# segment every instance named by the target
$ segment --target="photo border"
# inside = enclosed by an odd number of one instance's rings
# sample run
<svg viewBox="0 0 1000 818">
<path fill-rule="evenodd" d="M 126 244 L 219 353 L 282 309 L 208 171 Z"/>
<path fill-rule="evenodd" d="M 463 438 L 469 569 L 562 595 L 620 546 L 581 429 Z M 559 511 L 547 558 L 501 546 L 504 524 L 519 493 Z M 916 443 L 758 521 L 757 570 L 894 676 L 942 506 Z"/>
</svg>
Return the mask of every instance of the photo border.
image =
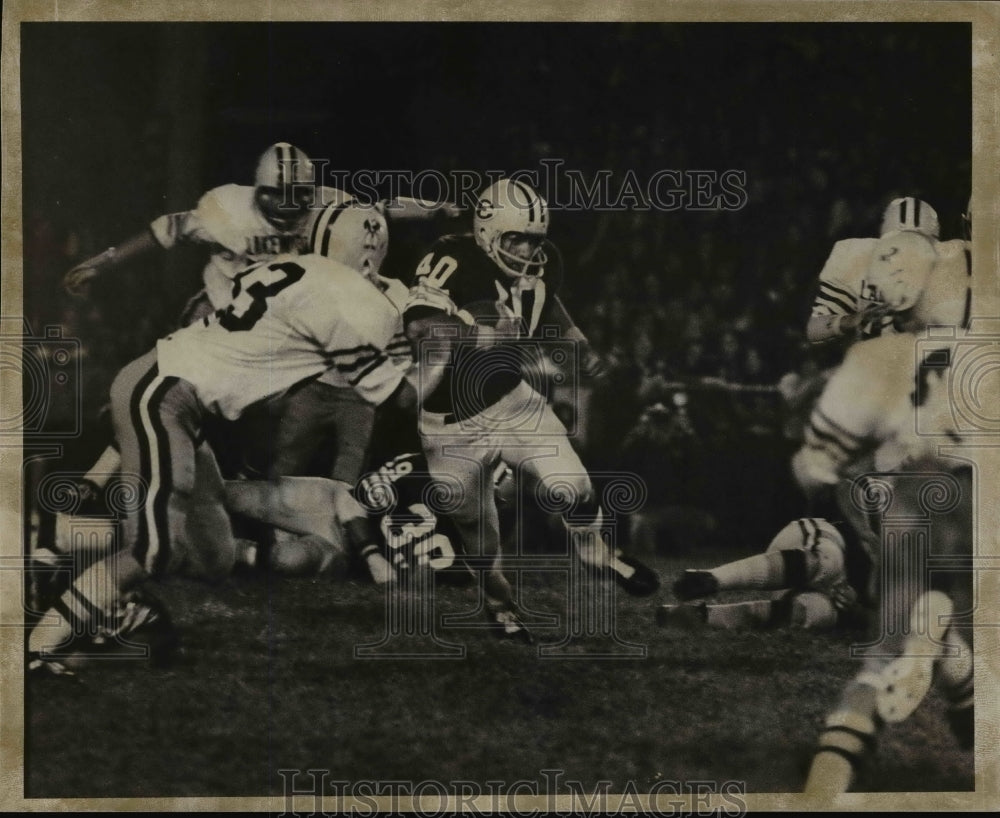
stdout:
<svg viewBox="0 0 1000 818">
<path fill-rule="evenodd" d="M 368 2 L 301 0 L 279 3 L 256 0 L 214 0 L 211 6 L 191 0 L 138 3 L 74 0 L 7 0 L 3 8 L 2 51 L 2 245 L 0 295 L 6 316 L 22 313 L 22 251 L 19 23 L 33 21 L 356 21 L 829 22 L 972 22 L 973 105 L 972 146 L 973 207 L 977 224 L 972 247 L 978 270 L 992 270 L 992 276 L 973 276 L 974 301 L 997 294 L 1000 265 L 1000 125 L 1000 3 L 878 2 L 788 0 L 784 2 L 579 2 L 507 2 L 501 9 L 489 2 Z M 2 806 L 5 810 L 250 811 L 284 812 L 290 807 L 284 798 L 23 799 L 23 631 L 7 627 L 0 642 L 0 752 L 3 758 Z M 853 793 L 838 797 L 833 806 L 847 811 L 984 810 L 1000 808 L 1000 660 L 997 626 L 979 627 L 976 637 L 976 791 L 949 793 Z M 0 530 L 5 534 L 2 558 L 21 557 L 21 448 L 3 445 L 0 449 Z M 1000 450 L 985 448 L 977 455 L 980 505 L 976 524 L 978 553 L 999 554 L 1000 504 L 986 498 L 1000 498 Z M 818 805 L 801 793 L 747 794 L 748 810 L 808 810 Z M 3 417 L 17 416 L 21 406 L 20 374 L 4 368 L 0 385 Z M 0 602 L 4 619 L 20 604 L 20 576 L 14 571 L 0 571 Z M 519 796 L 515 806 L 522 811 L 580 808 L 567 797 Z M 979 574 L 981 599 L 1000 601 L 1000 578 L 994 570 Z M 316 807 L 312 796 L 295 796 L 292 807 L 307 814 Z M 405 810 L 413 805 L 404 799 L 390 806 Z M 715 796 L 710 803 L 722 810 L 728 805 Z M 609 795 L 607 809 L 615 808 L 615 796 Z M 490 809 L 489 798 L 482 798 L 482 809 Z M 976 617 L 997 611 L 997 604 Z"/>
</svg>

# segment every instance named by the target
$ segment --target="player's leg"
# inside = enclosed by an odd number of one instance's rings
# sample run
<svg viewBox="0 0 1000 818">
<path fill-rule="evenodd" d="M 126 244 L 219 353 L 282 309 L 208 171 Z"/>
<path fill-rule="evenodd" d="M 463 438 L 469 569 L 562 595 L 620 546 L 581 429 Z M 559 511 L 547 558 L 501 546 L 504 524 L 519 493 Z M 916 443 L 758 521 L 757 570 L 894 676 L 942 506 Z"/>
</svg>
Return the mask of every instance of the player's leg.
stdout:
<svg viewBox="0 0 1000 818">
<path fill-rule="evenodd" d="M 352 389 L 336 387 L 321 381 L 312 381 L 293 391 L 284 402 L 278 429 L 271 475 L 275 478 L 310 474 L 317 450 L 333 448 L 333 462 L 328 467 L 330 476 L 337 485 L 334 508 L 343 533 L 330 543 L 345 542 L 349 552 L 364 562 L 373 580 L 379 585 L 395 581 L 395 571 L 382 553 L 377 535 L 364 510 L 350 496 L 350 490 L 360 478 L 374 425 L 375 408 Z M 304 543 L 278 529 L 271 550 L 271 565 L 281 567 L 298 566 L 303 546 L 312 553 L 316 550 L 312 541 Z M 328 551 L 330 562 L 337 555 Z"/>
<path fill-rule="evenodd" d="M 565 508 L 562 519 L 576 554 L 583 563 L 599 572 L 607 571 L 616 582 L 632 595 L 649 595 L 659 588 L 659 582 L 655 573 L 638 561 L 609 546 L 603 535 L 603 511 L 597 499 L 589 474 L 572 446 L 562 423 L 540 395 L 524 383 L 494 408 L 501 417 L 528 418 L 530 422 L 498 432 L 497 440 L 502 459 L 514 469 L 515 474 L 531 483 L 545 506 Z"/>
<path fill-rule="evenodd" d="M 155 350 L 124 367 L 116 378 L 111 388 L 112 416 L 123 459 L 122 496 L 128 497 L 130 507 L 125 516 L 119 550 L 84 571 L 55 603 L 49 617 L 40 622 L 29 638 L 29 651 L 45 653 L 85 636 L 92 637 L 109 625 L 111 616 L 125 594 L 141 585 L 155 570 L 163 568 L 171 550 L 169 542 L 170 494 L 176 482 L 193 484 L 193 443 L 179 428 L 170 432 L 162 428 L 159 413 L 165 393 L 171 385 L 158 375 Z M 173 464 L 169 459 L 182 457 L 190 449 L 189 477 L 183 464 Z"/>
<path fill-rule="evenodd" d="M 207 443 L 202 442 L 194 451 L 195 477 L 185 519 L 186 557 L 183 566 L 183 572 L 190 577 L 212 581 L 230 576 L 236 560 L 237 542 L 233 534 L 230 517 L 225 505 L 225 486 L 214 453 Z"/>
<path fill-rule="evenodd" d="M 482 579 L 487 613 L 499 636 L 531 641 L 531 634 L 518 618 L 511 586 L 503 572 L 499 515 L 493 492 L 493 471 L 500 453 L 485 435 L 475 432 L 463 432 L 459 424 L 445 422 L 445 416 L 424 412 L 420 418 L 421 441 L 431 479 L 449 499 L 443 503 L 448 517 L 462 542 L 466 558 Z M 440 513 L 445 509 L 433 508 L 431 512 Z"/>
<path fill-rule="evenodd" d="M 708 604 L 704 603 L 666 604 L 657 608 L 656 621 L 661 627 L 691 629 L 703 626 L 722 629 L 765 629 L 785 627 L 795 627 L 811 630 L 829 630 L 839 623 L 838 613 L 832 598 L 816 590 L 784 594 L 774 599 L 763 599 L 726 603 Z"/>
<path fill-rule="evenodd" d="M 673 586 L 674 593 L 680 600 L 688 600 L 727 590 L 765 590 L 804 589 L 825 584 L 835 576 L 844 574 L 842 549 L 835 544 L 840 535 L 825 521 L 814 518 L 803 518 L 791 522 L 778 532 L 765 552 L 727 563 L 708 570 L 688 569 L 679 576 Z"/>
<path fill-rule="evenodd" d="M 931 586 L 946 593 L 953 602 L 956 615 L 959 619 L 949 627 L 945 640 L 947 647 L 935 668 L 935 684 L 948 703 L 947 717 L 956 739 L 963 749 L 972 749 L 974 737 L 974 630 L 971 624 L 971 613 L 975 607 L 975 597 L 973 589 L 973 575 L 971 571 L 950 571 L 931 574 Z M 971 468 L 962 468 L 953 474 L 959 484 L 960 498 L 958 504 L 935 525 L 935 552 L 970 558 L 972 547 L 974 485 Z"/>
</svg>

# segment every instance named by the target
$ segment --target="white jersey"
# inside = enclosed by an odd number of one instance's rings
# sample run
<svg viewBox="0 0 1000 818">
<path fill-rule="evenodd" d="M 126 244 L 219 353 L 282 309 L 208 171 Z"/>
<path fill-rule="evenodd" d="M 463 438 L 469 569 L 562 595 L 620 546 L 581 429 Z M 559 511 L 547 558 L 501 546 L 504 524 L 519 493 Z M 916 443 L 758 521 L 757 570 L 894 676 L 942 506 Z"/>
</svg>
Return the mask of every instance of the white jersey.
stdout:
<svg viewBox="0 0 1000 818">
<path fill-rule="evenodd" d="M 831 376 L 809 419 L 803 447 L 798 456 L 799 466 L 811 483 L 834 484 L 842 477 L 852 477 L 867 471 L 884 472 L 917 468 L 922 464 L 939 463 L 940 446 L 961 443 L 950 388 L 950 368 L 956 342 L 952 340 L 923 339 L 905 332 L 859 343 L 850 348 L 841 366 Z"/>
<path fill-rule="evenodd" d="M 249 405 L 280 395 L 298 383 L 335 370 L 344 385 L 354 389 L 372 403 L 379 403 L 392 393 L 403 377 L 385 352 L 398 326 L 398 311 L 386 297 L 365 278 L 342 264 L 316 254 L 281 256 L 243 271 L 234 280 L 235 299 L 220 311 L 157 342 L 159 374 L 180 377 L 192 384 L 207 411 L 235 420 Z"/>
<path fill-rule="evenodd" d="M 385 346 L 386 364 L 370 374 L 366 382 L 366 396 L 371 403 L 379 404 L 396 388 L 413 364 L 412 348 L 409 340 L 405 334 L 402 317 L 402 310 L 408 296 L 409 290 L 401 281 L 376 275 L 376 282 L 371 286 L 391 307 L 395 314 L 395 322 L 391 336 Z M 350 383 L 347 375 L 335 368 L 331 368 L 318 379 L 329 385 L 341 388 L 357 388 Z M 360 273 L 356 273 L 359 279 L 367 281 Z"/>
<path fill-rule="evenodd" d="M 874 251 L 879 242 L 877 238 L 858 238 L 837 241 L 819 275 L 819 288 L 812 307 L 811 316 L 851 315 L 859 311 L 859 298 L 874 298 L 874 293 L 866 292 L 866 278 Z M 878 326 L 869 325 L 862 328 L 862 335 L 868 337 L 892 331 L 892 316 L 884 316 Z"/>
<path fill-rule="evenodd" d="M 253 187 L 230 184 L 212 189 L 203 195 L 194 210 L 163 215 L 151 222 L 150 229 L 159 244 L 168 249 L 179 243 L 205 244 L 212 253 L 203 273 L 204 287 L 213 307 L 217 309 L 225 307 L 232 298 L 233 281 L 238 274 L 254 263 L 270 260 L 285 253 L 295 255 L 308 252 L 310 218 L 304 219 L 302 224 L 291 230 L 282 231 L 270 224 L 255 205 Z M 341 199 L 350 200 L 349 195 L 332 188 L 320 188 L 317 192 L 317 203 L 327 204 Z"/>
<path fill-rule="evenodd" d="M 878 296 L 866 281 L 873 253 L 881 240 L 874 238 L 845 239 L 836 243 L 819 276 L 819 289 L 812 305 L 812 316 L 848 315 L 859 311 L 859 299 L 873 300 Z M 927 296 L 921 298 L 921 324 L 967 325 L 970 302 L 969 277 L 971 273 L 971 258 L 966 243 L 960 239 L 944 242 L 935 242 L 937 256 L 934 275 L 929 279 Z M 870 324 L 862 329 L 862 337 L 871 337 L 899 332 L 894 326 L 892 314 L 883 317 L 878 325 Z"/>
</svg>

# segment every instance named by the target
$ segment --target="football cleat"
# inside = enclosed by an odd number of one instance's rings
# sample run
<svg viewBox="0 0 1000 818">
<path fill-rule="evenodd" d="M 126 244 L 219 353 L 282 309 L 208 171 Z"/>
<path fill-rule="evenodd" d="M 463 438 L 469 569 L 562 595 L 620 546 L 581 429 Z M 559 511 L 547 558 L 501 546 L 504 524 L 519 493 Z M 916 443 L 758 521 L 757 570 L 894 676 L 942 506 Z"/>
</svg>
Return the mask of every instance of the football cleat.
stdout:
<svg viewBox="0 0 1000 818">
<path fill-rule="evenodd" d="M 93 646 L 113 650 L 115 644 L 140 645 L 148 649 L 148 658 L 151 664 L 161 666 L 169 662 L 179 646 L 179 637 L 163 602 L 144 585 L 143 588 L 128 593 L 119 604 L 109 627 L 93 638 Z"/>
<path fill-rule="evenodd" d="M 656 592 L 660 586 L 658 575 L 650 568 L 635 558 L 625 555 L 617 550 L 611 564 L 611 569 L 615 582 L 629 594 L 635 596 L 647 596 Z"/>
<path fill-rule="evenodd" d="M 948 596 L 936 590 L 921 595 L 914 604 L 910 619 L 911 635 L 907 638 L 900 656 L 889 663 L 877 677 L 881 683 L 877 688 L 877 708 L 880 716 L 886 723 L 895 723 L 905 720 L 913 713 L 924 699 L 932 686 L 935 660 L 941 655 L 942 644 L 948 625 L 940 621 L 952 613 L 953 607 Z M 928 632 L 922 633 L 917 626 L 926 622 Z"/>
<path fill-rule="evenodd" d="M 488 613 L 489 619 L 493 626 L 492 632 L 499 639 L 517 641 L 530 645 L 534 643 L 534 638 L 529 630 L 520 619 L 513 609 L 508 608 Z"/>
<path fill-rule="evenodd" d="M 673 584 L 673 592 L 678 599 L 685 601 L 715 594 L 720 590 L 717 578 L 709 571 L 693 569 L 686 569 Z"/>
<path fill-rule="evenodd" d="M 697 630 L 707 625 L 707 603 L 701 603 L 676 605 L 672 604 L 661 605 L 656 612 L 656 624 L 663 628 L 673 628 L 681 630 Z"/>
</svg>

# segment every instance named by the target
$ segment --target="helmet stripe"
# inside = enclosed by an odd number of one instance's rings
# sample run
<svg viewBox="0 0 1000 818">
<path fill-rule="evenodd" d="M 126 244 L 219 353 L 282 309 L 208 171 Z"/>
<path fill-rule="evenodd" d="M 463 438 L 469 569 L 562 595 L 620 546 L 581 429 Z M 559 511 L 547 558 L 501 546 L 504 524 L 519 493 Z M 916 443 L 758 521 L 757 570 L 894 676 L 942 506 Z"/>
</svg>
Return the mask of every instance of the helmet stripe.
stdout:
<svg viewBox="0 0 1000 818">
<path fill-rule="evenodd" d="M 901 225 L 905 226 L 906 222 L 907 201 L 906 197 L 900 201 L 900 215 L 899 219 Z"/>
<path fill-rule="evenodd" d="M 279 187 L 285 185 L 287 180 L 286 181 L 285 175 L 287 158 L 287 150 L 285 144 L 280 142 L 277 146 L 278 180 Z"/>
<path fill-rule="evenodd" d="M 913 222 L 914 226 L 919 228 L 920 224 L 920 210 L 921 200 L 917 199 L 914 199 L 914 211 Z"/>
<path fill-rule="evenodd" d="M 527 197 L 528 207 L 528 222 L 533 223 L 536 221 L 535 206 L 537 198 L 531 189 L 522 183 L 516 180 L 512 180 L 513 184 Z"/>
<path fill-rule="evenodd" d="M 312 252 L 326 256 L 329 250 L 330 240 L 333 225 L 341 213 L 351 204 L 351 199 L 338 204 L 334 207 L 327 207 L 317 220 L 310 235 L 310 248 Z M 321 246 L 317 246 L 321 236 Z"/>
</svg>

